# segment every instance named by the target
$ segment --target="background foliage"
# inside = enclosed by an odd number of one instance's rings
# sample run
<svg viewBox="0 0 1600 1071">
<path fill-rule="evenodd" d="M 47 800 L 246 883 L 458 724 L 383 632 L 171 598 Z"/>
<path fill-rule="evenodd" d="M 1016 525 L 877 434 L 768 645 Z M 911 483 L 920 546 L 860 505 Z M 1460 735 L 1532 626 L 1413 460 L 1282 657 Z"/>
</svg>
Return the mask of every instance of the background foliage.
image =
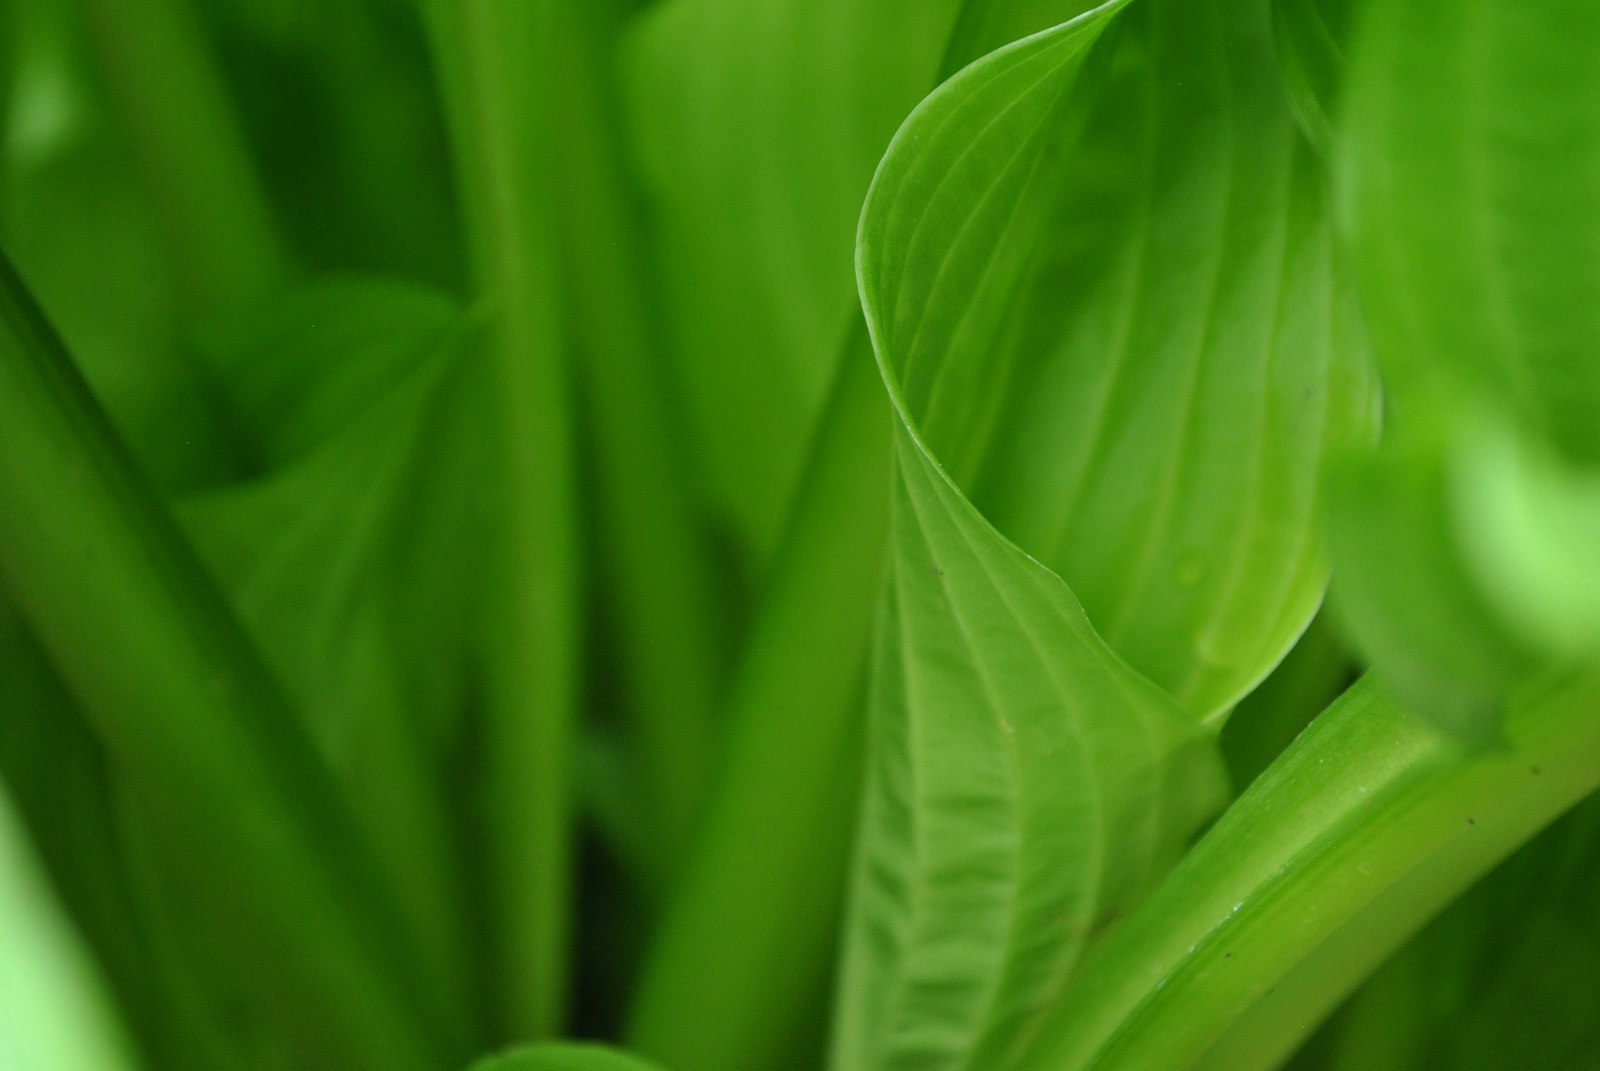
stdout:
<svg viewBox="0 0 1600 1071">
<path fill-rule="evenodd" d="M 11 0 L 0 17 L 0 861 L 0 1064 L 23 1071 L 159 1068 L 546 1071 L 1043 1071 L 1591 1067 L 1595 1045 L 1594 788 L 1600 784 L 1600 305 L 1600 12 L 1584 0 L 218 0 Z"/>
</svg>

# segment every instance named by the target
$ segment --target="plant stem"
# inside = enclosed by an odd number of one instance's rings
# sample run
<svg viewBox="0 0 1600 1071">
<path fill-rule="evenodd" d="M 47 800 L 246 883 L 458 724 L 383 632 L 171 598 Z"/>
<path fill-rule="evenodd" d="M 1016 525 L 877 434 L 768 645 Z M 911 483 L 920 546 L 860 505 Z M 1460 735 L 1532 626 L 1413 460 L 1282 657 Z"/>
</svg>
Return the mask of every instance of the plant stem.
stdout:
<svg viewBox="0 0 1600 1071">
<path fill-rule="evenodd" d="M 1527 689 L 1507 713 L 1503 747 L 1468 750 L 1396 705 L 1373 682 L 1360 683 L 1312 725 L 1228 812 L 1160 888 L 1110 940 L 1079 980 L 1061 1016 L 1048 1025 L 1027 1066 L 1054 1071 L 1204 1066 L 1238 1071 L 1275 1066 L 1335 1004 L 1427 919 L 1505 856 L 1600 784 L 1600 679 L 1593 674 Z"/>
<path fill-rule="evenodd" d="M 559 1032 L 565 1016 L 572 873 L 572 743 L 579 682 L 579 516 L 574 469 L 572 378 L 561 327 L 551 84 L 552 0 L 432 0 L 428 7 L 433 47 L 451 126 L 458 177 L 476 276 L 494 311 L 489 398 L 497 454 L 489 482 L 493 537 L 485 659 L 486 689 L 480 762 L 482 816 L 491 906 L 493 979 L 499 1033 L 506 1039 L 533 1039 Z"/>
<path fill-rule="evenodd" d="M 672 432 L 673 395 L 664 362 L 661 335 L 650 301 L 649 257 L 640 240 L 643 224 L 626 172 L 602 59 L 610 55 L 607 15 L 599 0 L 559 4 L 558 99 L 565 104 L 561 124 L 561 188 L 575 332 L 583 354 L 579 369 L 596 455 L 599 545 L 608 597 L 615 607 L 627 704 L 644 773 L 649 877 L 657 887 L 680 862 L 709 778 L 724 667 L 717 597 L 720 582 L 697 522 L 681 437 Z"/>
<path fill-rule="evenodd" d="M 861 694 L 871 620 L 881 585 L 887 523 L 891 430 L 889 411 L 863 327 L 856 326 L 731 692 L 726 744 L 693 855 L 678 882 L 645 961 L 628 1031 L 633 1046 L 667 1065 L 704 1071 L 749 1071 L 780 1066 L 808 996 L 822 981 L 831 958 L 858 792 Z"/>
<path fill-rule="evenodd" d="M 233 110 L 225 82 L 208 49 L 204 30 L 185 0 L 80 0 L 94 36 L 115 104 L 155 201 L 189 307 L 203 313 L 226 309 L 270 290 L 287 275 L 286 256 L 275 231 L 269 203 Z"/>
<path fill-rule="evenodd" d="M 194 836 L 223 902 L 237 907 L 240 939 L 274 949 L 273 961 L 254 965 L 255 971 L 334 1023 L 345 1066 L 427 1070 L 459 1053 L 460 1033 L 424 971 L 374 859 L 330 777 L 265 665 L 122 445 L 10 263 L 0 255 L 0 574 L 124 778 L 146 793 L 152 806 L 186 816 L 182 832 Z"/>
</svg>

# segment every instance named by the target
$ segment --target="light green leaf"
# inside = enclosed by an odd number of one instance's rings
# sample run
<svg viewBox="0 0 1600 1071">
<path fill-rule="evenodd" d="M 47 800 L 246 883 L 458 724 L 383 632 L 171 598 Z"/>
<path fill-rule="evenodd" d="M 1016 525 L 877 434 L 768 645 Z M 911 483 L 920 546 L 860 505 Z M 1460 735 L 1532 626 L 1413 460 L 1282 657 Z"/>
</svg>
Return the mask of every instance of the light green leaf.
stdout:
<svg viewBox="0 0 1600 1071">
<path fill-rule="evenodd" d="M 1122 662 L 1097 636 L 1067 586 L 997 532 L 962 494 L 928 446 L 930 426 L 945 431 L 928 399 L 943 365 L 994 328 L 1006 293 L 1028 261 L 1011 237 L 1035 219 L 1048 170 L 1040 166 L 1066 111 L 1084 56 L 1122 4 L 1117 1 L 991 54 L 941 87 L 908 119 L 883 162 L 863 215 L 857 258 L 863 302 L 883 372 L 900 417 L 891 580 L 874 684 L 875 739 L 834 1052 L 836 1069 L 1009 1067 L 1065 984 L 1086 942 L 1168 865 L 1220 796 L 1220 769 L 1200 724 Z"/>
<path fill-rule="evenodd" d="M 1600 655 L 1600 469 L 1570 465 L 1537 442 L 1530 442 L 1504 423 L 1483 423 L 1466 446 L 1451 477 L 1457 508 L 1456 518 L 1469 568 L 1491 602 L 1523 636 L 1559 657 L 1593 657 Z"/>
<path fill-rule="evenodd" d="M 1087 130 L 1062 166 L 1025 285 L 994 293 L 1009 302 L 1003 330 L 987 337 L 972 330 L 936 374 L 915 370 L 906 385 L 927 395 L 924 433 L 985 517 L 1072 586 L 1102 636 L 1121 656 L 1202 718 L 1217 722 L 1290 648 L 1319 604 L 1328 575 L 1315 504 L 1328 445 L 1370 439 L 1376 425 L 1376 390 L 1347 282 L 1336 261 L 1328 200 L 1320 170 L 1283 102 L 1263 4 L 1137 3 L 1118 21 L 1109 73 Z"/>
<path fill-rule="evenodd" d="M 0 1065 L 11 1071 L 130 1071 L 137 1066 L 96 971 L 65 915 L 54 900 L 3 788 L 0 784 L 0 946 L 6 950 L 0 961 Z"/>
<path fill-rule="evenodd" d="M 958 0 L 669 0 L 646 12 L 624 56 L 632 139 L 658 225 L 658 258 L 696 464 L 721 522 L 729 528 L 747 562 L 760 562 L 772 549 L 852 316 L 851 264 L 853 227 L 875 166 L 900 121 L 935 82 Z"/>
<path fill-rule="evenodd" d="M 82 715 L 35 639 L 9 604 L 0 603 L 0 696 L 4 697 L 6 716 L 0 719 L 0 777 L 64 911 L 70 916 L 117 995 L 120 1012 L 153 1063 L 164 1064 L 180 1051 L 197 1052 L 187 1000 L 160 968 L 146 929 L 138 924 L 125 879 L 124 854 L 117 841 L 116 801 L 108 782 L 106 757 Z M 208 1062 L 223 1071 L 232 1065 L 205 1052 Z"/>
<path fill-rule="evenodd" d="M 1381 451 L 1349 457 L 1336 467 L 1330 490 L 1330 539 L 1340 565 L 1331 605 L 1355 644 L 1399 696 L 1455 732 L 1484 744 L 1491 738 L 1506 693 L 1538 663 L 1532 650 L 1510 631 L 1473 580 L 1460 539 L 1452 482 L 1448 479 L 1450 443 L 1395 432 Z"/>
<path fill-rule="evenodd" d="M 1503 0 L 1369 4 L 1354 33 L 1339 157 L 1349 227 L 1367 310 L 1394 413 L 1395 440 L 1375 455 L 1352 460 L 1335 512 L 1340 551 L 1340 605 L 1361 648 L 1405 696 L 1449 725 L 1481 735 L 1491 729 L 1507 690 L 1545 660 L 1593 657 L 1600 601 L 1600 507 L 1593 470 L 1600 457 L 1599 313 L 1592 298 L 1600 279 L 1600 149 L 1592 133 L 1600 116 L 1600 76 L 1591 60 L 1600 42 L 1600 14 L 1583 2 L 1523 5 Z"/>
<path fill-rule="evenodd" d="M 627 1053 L 606 1046 L 578 1043 L 552 1043 L 523 1049 L 484 1059 L 473 1065 L 472 1071 L 658 1071 L 657 1067 Z"/>
<path fill-rule="evenodd" d="M 1600 463 L 1600 362 L 1593 359 L 1600 331 L 1600 210 L 1600 142 L 1593 134 L 1600 122 L 1600 9 L 1584 0 L 1524 4 L 1513 0 L 1397 0 L 1367 4 L 1353 44 L 1340 165 L 1367 314 L 1399 420 L 1417 422 L 1444 411 L 1443 401 L 1464 391 L 1489 399 L 1578 463 Z"/>
</svg>

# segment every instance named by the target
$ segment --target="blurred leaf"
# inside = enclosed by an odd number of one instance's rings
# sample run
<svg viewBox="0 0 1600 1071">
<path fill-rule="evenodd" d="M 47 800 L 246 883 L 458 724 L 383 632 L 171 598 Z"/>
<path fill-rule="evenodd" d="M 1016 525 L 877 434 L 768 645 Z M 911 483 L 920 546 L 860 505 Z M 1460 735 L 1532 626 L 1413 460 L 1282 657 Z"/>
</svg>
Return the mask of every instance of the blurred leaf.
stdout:
<svg viewBox="0 0 1600 1071">
<path fill-rule="evenodd" d="M 452 288 L 463 285 L 464 265 L 444 127 L 416 4 L 400 0 L 223 0 L 195 5 L 211 31 L 284 232 L 312 271 L 388 271 Z"/>
<path fill-rule="evenodd" d="M 1336 115 L 1345 69 L 1348 40 L 1358 0 L 1270 0 L 1276 49 L 1290 104 L 1307 137 L 1322 155 L 1329 156 L 1334 150 Z"/>
<path fill-rule="evenodd" d="M 1392 433 L 1382 452 L 1349 457 L 1336 469 L 1330 492 L 1330 537 L 1340 566 L 1334 589 L 1334 610 L 1368 662 L 1378 668 L 1397 695 L 1453 731 L 1480 744 L 1491 741 L 1507 693 L 1538 664 L 1534 652 L 1509 631 L 1472 579 L 1463 551 L 1450 482 L 1446 479 L 1448 445 Z"/>
<path fill-rule="evenodd" d="M 234 465 L 224 428 L 216 421 L 197 376 L 184 357 L 173 274 L 163 249 L 159 222 L 145 187 L 136 179 L 133 159 L 112 123 L 103 88 L 94 75 L 85 34 L 68 5 L 47 0 L 22 0 L 7 12 L 16 30 L 16 60 L 0 74 L 9 84 L 11 101 L 2 123 L 5 152 L 0 153 L 0 237 L 72 348 L 96 393 L 152 477 L 165 487 L 186 488 L 227 476 Z"/>
<path fill-rule="evenodd" d="M 1374 455 L 1351 459 L 1335 501 L 1340 606 L 1359 646 L 1404 697 L 1443 723 L 1481 739 L 1491 732 L 1508 689 L 1548 660 L 1594 656 L 1600 612 L 1600 425 L 1593 417 L 1600 408 L 1600 315 L 1592 296 L 1600 282 L 1600 168 L 1600 74 L 1591 60 L 1600 42 L 1600 12 L 1573 0 L 1532 6 L 1501 0 L 1399 0 L 1368 6 L 1354 33 L 1339 161 L 1353 249 L 1393 411 L 1394 440 Z"/>
<path fill-rule="evenodd" d="M 632 139 L 658 229 L 658 259 L 675 358 L 688 407 L 686 430 L 711 503 L 746 563 L 758 566 L 772 549 L 852 316 L 851 259 L 853 228 L 874 167 L 897 124 L 934 82 L 959 0 L 669 0 L 645 13 L 624 56 Z"/>
<path fill-rule="evenodd" d="M 990 54 L 942 86 L 906 122 L 882 164 L 863 215 L 857 255 L 862 296 L 878 357 L 900 418 L 889 589 L 872 694 L 874 734 L 856 885 L 837 1015 L 834 1066 L 842 1071 L 897 1067 L 1009 1067 L 1053 1004 L 1088 940 L 1148 886 L 1219 800 L 1221 770 L 1197 721 L 1122 663 L 1093 630 L 1067 586 L 997 532 L 964 497 L 927 444 L 950 439 L 929 385 L 995 322 L 1026 261 L 1010 228 L 1025 232 L 1051 174 L 1040 165 L 1068 108 L 1084 55 L 1122 5 L 1114 3 Z"/>
<path fill-rule="evenodd" d="M 463 986 L 460 867 L 451 844 L 446 774 L 461 745 L 475 556 L 482 536 L 473 486 L 482 457 L 473 406 L 480 384 L 471 376 L 474 335 L 453 303 L 423 288 L 379 280 L 349 279 L 316 283 L 240 317 L 214 338 L 207 360 L 220 399 L 262 470 L 258 478 L 187 501 L 181 510 L 186 526 L 300 711 L 407 898 L 414 922 L 432 950 L 436 975 Z"/>
<path fill-rule="evenodd" d="M 201 1058 L 217 1068 L 227 1066 L 197 1033 L 191 1009 L 171 983 L 170 955 L 152 945 L 130 899 L 116 819 L 117 800 L 110 785 L 106 758 L 83 716 L 38 645 L 12 607 L 0 601 L 0 696 L 4 697 L 6 716 L 0 719 L 0 780 L 8 789 L 64 910 L 70 915 L 115 990 L 121 1012 L 151 1062 L 158 1065 Z"/>
<path fill-rule="evenodd" d="M 514 1051 L 507 1054 L 486 1058 L 473 1065 L 472 1071 L 656 1071 L 656 1066 L 621 1051 L 604 1046 L 576 1043 L 552 1043 Z"/>
<path fill-rule="evenodd" d="M 1468 566 L 1487 597 L 1522 636 L 1559 657 L 1600 657 L 1600 467 L 1569 465 L 1542 444 L 1529 441 L 1503 422 L 1479 422 L 1450 475 L 1456 504 L 1456 520 Z"/>
<path fill-rule="evenodd" d="M 465 1028 L 446 973 L 425 967 L 427 938 L 414 935 L 349 806 L 272 674 L 162 504 L 143 479 L 20 280 L 0 257 L 0 419 L 9 447 L 0 453 L 0 569 L 11 595 L 89 720 L 110 761 L 123 837 L 144 836 L 127 854 L 136 897 L 165 899 L 163 949 L 196 970 L 213 1019 L 245 1051 L 315 1051 L 354 1069 L 370 1061 L 396 1068 L 426 1066 L 432 1055 L 459 1053 Z"/>
<path fill-rule="evenodd" d="M 1448 416 L 1447 403 L 1466 391 L 1502 408 L 1576 464 L 1600 464 L 1600 363 L 1594 359 L 1600 329 L 1600 193 L 1600 141 L 1593 134 L 1600 122 L 1600 9 L 1585 0 L 1559 0 L 1533 5 L 1510 0 L 1396 0 L 1366 5 L 1353 45 L 1340 164 L 1366 309 L 1399 422 L 1417 423 Z"/>
<path fill-rule="evenodd" d="M 1109 69 L 1084 135 L 1054 168 L 1052 208 L 1040 223 L 1028 273 L 1017 287 L 993 289 L 1002 327 L 987 337 L 970 328 L 946 365 L 905 378 L 935 452 L 998 529 L 1066 580 L 1111 648 L 1197 716 L 1214 723 L 1269 672 L 1300 635 L 1321 601 L 1328 570 L 1316 505 L 1329 445 L 1367 441 L 1375 431 L 1377 393 L 1347 280 L 1336 262 L 1328 196 L 1318 167 L 1281 100 L 1263 6 L 1156 1 L 1134 5 L 1114 28 Z"/>
<path fill-rule="evenodd" d="M 0 946 L 7 951 L 0 959 L 0 1065 L 11 1071 L 130 1071 L 137 1066 L 95 968 L 53 897 L 0 784 Z"/>
<path fill-rule="evenodd" d="M 438 358 L 442 343 L 458 328 L 462 313 L 454 300 L 417 284 L 381 277 L 339 276 L 322 278 L 273 295 L 207 325 L 197 340 L 200 367 L 257 474 L 280 470 L 348 430 L 399 385 Z"/>
</svg>

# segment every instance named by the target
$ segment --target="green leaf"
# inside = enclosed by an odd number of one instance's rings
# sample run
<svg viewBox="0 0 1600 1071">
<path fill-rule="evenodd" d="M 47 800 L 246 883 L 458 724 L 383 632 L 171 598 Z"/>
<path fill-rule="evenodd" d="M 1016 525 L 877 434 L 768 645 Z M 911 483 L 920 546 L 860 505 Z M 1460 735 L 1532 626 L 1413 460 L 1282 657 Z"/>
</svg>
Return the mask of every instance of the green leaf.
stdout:
<svg viewBox="0 0 1600 1071">
<path fill-rule="evenodd" d="M 484 445 L 473 413 L 483 389 L 475 362 L 478 334 L 451 302 L 423 288 L 379 280 L 345 279 L 306 286 L 234 319 L 213 339 L 206 358 L 218 397 L 241 439 L 241 449 L 262 467 L 256 478 L 187 500 L 180 513 L 193 540 L 288 692 L 405 897 L 413 928 L 430 948 L 433 977 L 458 990 L 465 986 L 462 886 L 448 822 L 446 764 L 462 747 L 476 550 L 484 537 L 476 483 Z"/>
<path fill-rule="evenodd" d="M 1333 608 L 1357 647 L 1399 696 L 1453 731 L 1483 744 L 1491 740 L 1506 694 L 1538 664 L 1534 651 L 1507 628 L 1471 575 L 1461 541 L 1453 481 L 1448 479 L 1450 444 L 1392 433 L 1382 451 L 1348 457 L 1336 468 L 1330 491 L 1330 536 L 1339 566 L 1333 593 Z"/>
<path fill-rule="evenodd" d="M 279 210 L 276 221 L 301 261 L 312 271 L 389 272 L 458 289 L 465 275 L 459 216 L 453 195 L 444 124 L 415 3 L 401 0 L 223 0 L 194 6 L 229 78 L 244 136 L 260 169 L 262 187 Z"/>
<path fill-rule="evenodd" d="M 926 395 L 925 437 L 986 518 L 1071 585 L 1103 637 L 1122 657 L 1203 719 L 1216 722 L 1275 665 L 1305 628 L 1321 599 L 1328 573 L 1316 501 L 1329 446 L 1370 439 L 1376 425 L 1376 391 L 1348 280 L 1336 261 L 1329 200 L 1319 168 L 1282 101 L 1264 6 L 1157 2 L 1136 4 L 1118 20 L 1106 80 L 1082 138 L 1053 173 L 1053 205 L 1040 221 L 1028 274 L 1015 285 L 993 286 L 991 301 L 1007 303 L 1001 330 L 985 334 L 971 326 L 947 363 L 903 377 L 918 405 Z M 954 287 L 937 300 L 960 309 Z"/>
<path fill-rule="evenodd" d="M 558 103 L 556 163 L 566 304 L 585 432 L 585 464 L 592 495 L 593 558 L 601 644 L 615 643 L 617 671 L 614 698 L 633 742 L 629 778 L 644 820 L 633 839 L 639 868 L 652 893 L 683 863 L 719 749 L 717 732 L 731 645 L 729 608 L 742 593 L 710 537 L 683 427 L 683 407 L 667 348 L 666 323 L 643 200 L 626 148 L 615 57 L 629 3 L 611 1 L 554 5 L 551 95 Z"/>
<path fill-rule="evenodd" d="M 312 279 L 208 322 L 196 339 L 196 359 L 210 393 L 226 417 L 252 475 L 280 470 L 343 432 L 409 376 L 437 360 L 444 341 L 460 328 L 463 314 L 457 302 L 425 287 L 394 279 L 366 276 L 331 276 Z"/>
<path fill-rule="evenodd" d="M 868 198 L 857 249 L 862 295 L 883 371 L 901 418 L 892 588 L 879 651 L 873 768 L 841 1010 L 838 1067 L 1011 1065 L 1053 1007 L 1073 1001 L 1072 977 L 1086 945 L 1162 874 L 1218 799 L 1216 755 L 1201 722 L 1219 720 L 1291 647 L 1320 601 L 1328 570 L 1314 527 L 1325 445 L 1372 434 L 1376 392 L 1334 253 L 1325 186 L 1277 86 L 1265 6 L 1151 2 L 1118 14 L 1090 96 L 1078 82 L 1085 50 L 1120 3 L 988 55 L 928 98 L 897 136 Z"/>
<path fill-rule="evenodd" d="M 853 227 L 874 169 L 896 126 L 935 82 L 958 0 L 761 0 L 668 0 L 645 13 L 623 58 L 633 144 L 658 227 L 658 262 L 694 456 L 712 505 L 748 565 L 760 565 L 771 552 L 853 315 L 850 263 Z"/>
<path fill-rule="evenodd" d="M 21 827 L 13 816 L 10 801 L 0 784 L 0 944 L 7 952 L 0 960 L 0 1064 L 12 1071 L 132 1071 L 137 1066 L 95 968 L 50 892 Z"/>
<path fill-rule="evenodd" d="M 1399 420 L 1418 422 L 1445 411 L 1444 401 L 1464 391 L 1505 410 L 1577 464 L 1600 463 L 1600 363 L 1593 359 L 1600 332 L 1600 186 L 1592 178 L 1600 167 L 1600 70 L 1591 60 L 1600 44 L 1600 10 L 1583 0 L 1560 0 L 1534 5 L 1508 0 L 1400 0 L 1367 4 L 1353 44 L 1340 165 L 1366 310 Z"/>
<path fill-rule="evenodd" d="M 1094 631 L 1068 587 L 997 532 L 962 494 L 928 446 L 943 414 L 928 401 L 940 372 L 990 331 L 1027 259 L 1007 238 L 1030 223 L 1050 174 L 1040 164 L 1067 109 L 1084 56 L 1122 5 L 1119 1 L 992 53 L 941 87 L 912 114 L 884 159 L 863 215 L 857 255 L 862 297 L 875 347 L 900 419 L 890 587 L 874 677 L 872 760 L 834 1051 L 836 1068 L 1011 1066 L 1091 939 L 1171 862 L 1220 796 L 1220 768 L 1199 723 L 1125 665 Z"/>
<path fill-rule="evenodd" d="M 34 638 L 9 604 L 0 603 L 0 695 L 5 697 L 7 716 L 0 720 L 0 776 L 66 914 L 71 917 L 117 995 L 121 1013 L 153 1064 L 184 1060 L 204 1051 L 195 1044 L 188 997 L 171 984 L 172 976 L 162 970 L 146 929 L 138 924 L 125 879 L 124 853 L 118 843 L 115 796 L 109 783 L 106 758 L 84 718 Z M 220 1068 L 230 1066 L 207 1051 L 207 1060 Z"/>
<path fill-rule="evenodd" d="M 1480 736 L 1491 731 L 1507 690 L 1550 659 L 1594 658 L 1600 609 L 1600 501 L 1593 472 L 1600 455 L 1600 361 L 1600 322 L 1591 294 L 1600 280 L 1600 189 L 1588 178 L 1600 165 L 1593 129 L 1600 112 L 1600 77 L 1589 60 L 1600 41 L 1600 16 L 1588 5 L 1570 2 L 1533 6 L 1490 0 L 1459 4 L 1403 0 L 1369 6 L 1354 33 L 1339 156 L 1351 241 L 1394 415 L 1394 440 L 1375 455 L 1353 459 L 1335 503 L 1342 606 L 1357 643 L 1405 697 L 1446 724 Z"/>
<path fill-rule="evenodd" d="M 419 1067 L 458 1044 L 459 1019 L 435 997 L 434 983 L 344 800 L 263 661 L 162 505 L 143 479 L 10 265 L 0 257 L 0 423 L 6 442 L 0 465 L 0 575 L 116 766 L 119 818 L 154 835 L 182 865 L 162 874 L 172 923 L 197 941 L 173 953 L 224 962 L 223 973 L 275 998 L 228 1010 L 298 1024 L 279 1044 L 336 1052 L 346 1066 Z"/>
<path fill-rule="evenodd" d="M 11 86 L 11 106 L 1 119 L 7 151 L 0 155 L 0 232 L 8 251 L 63 334 L 99 398 L 147 471 L 163 487 L 185 489 L 230 475 L 234 464 L 224 428 L 208 405 L 201 382 L 182 351 L 176 278 L 164 251 L 158 215 L 143 185 L 128 179 L 136 165 L 126 145 L 116 136 L 105 89 L 96 79 L 86 33 L 68 4 L 23 0 L 6 12 L 17 33 L 17 59 L 0 73 Z"/>
<path fill-rule="evenodd" d="M 599 1045 L 576 1043 L 551 1043 L 513 1051 L 509 1053 L 486 1058 L 474 1064 L 471 1071 L 658 1071 L 656 1066 L 619 1050 Z"/>
<path fill-rule="evenodd" d="M 1334 150 L 1336 115 L 1343 82 L 1349 35 L 1357 0 L 1271 0 L 1276 49 L 1291 106 L 1305 133 L 1320 153 L 1328 157 Z"/>
<path fill-rule="evenodd" d="M 107 84 L 107 97 L 159 219 L 167 256 L 187 312 L 220 312 L 263 295 L 287 275 L 287 259 L 250 152 L 236 117 L 224 70 L 212 53 L 197 11 L 183 0 L 153 0 L 134 16 L 125 6 L 100 0 L 81 0 L 75 7 L 98 53 L 98 74 Z"/>
<path fill-rule="evenodd" d="M 742 647 L 739 668 L 730 688 L 719 777 L 692 854 L 659 921 L 634 991 L 626 1037 L 634 1047 L 673 1065 L 718 1071 L 771 1066 L 820 1041 L 844 877 L 849 865 L 862 755 L 863 687 L 888 535 L 892 419 L 863 326 L 859 329 L 829 404 L 791 517 Z"/>
</svg>

